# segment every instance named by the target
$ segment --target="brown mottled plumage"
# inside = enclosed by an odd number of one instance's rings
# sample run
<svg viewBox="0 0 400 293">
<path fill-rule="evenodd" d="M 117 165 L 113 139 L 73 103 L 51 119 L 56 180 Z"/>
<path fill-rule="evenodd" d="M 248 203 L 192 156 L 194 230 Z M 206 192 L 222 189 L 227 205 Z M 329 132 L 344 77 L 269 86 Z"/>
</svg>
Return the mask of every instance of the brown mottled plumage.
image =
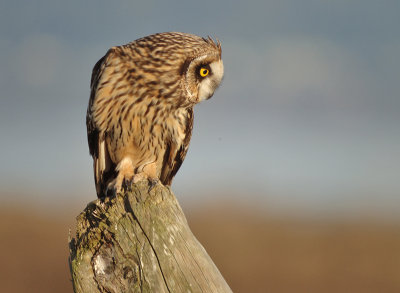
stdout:
<svg viewBox="0 0 400 293">
<path fill-rule="evenodd" d="M 98 197 L 106 196 L 109 191 L 119 192 L 125 182 L 135 182 L 146 177 L 154 182 L 160 180 L 163 185 L 170 185 L 185 157 L 191 136 L 193 120 L 193 106 L 203 100 L 210 98 L 223 78 L 223 66 L 221 58 L 221 46 L 210 38 L 206 39 L 194 35 L 182 33 L 161 33 L 142 38 L 123 46 L 113 47 L 94 65 L 91 83 L 91 92 L 87 114 L 87 126 L 89 149 L 94 161 L 94 173 Z"/>
</svg>

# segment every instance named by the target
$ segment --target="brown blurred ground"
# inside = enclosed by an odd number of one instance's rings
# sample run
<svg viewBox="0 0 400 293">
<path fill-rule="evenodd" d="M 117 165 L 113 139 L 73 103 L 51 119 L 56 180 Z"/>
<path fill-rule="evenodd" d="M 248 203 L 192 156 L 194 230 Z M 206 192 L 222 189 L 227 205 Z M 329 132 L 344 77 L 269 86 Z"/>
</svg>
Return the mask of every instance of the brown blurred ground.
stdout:
<svg viewBox="0 0 400 293">
<path fill-rule="evenodd" d="M 400 292 L 400 226 L 367 222 L 320 222 L 313 220 L 293 220 L 271 219 L 259 214 L 255 215 L 249 210 L 233 207 L 219 206 L 211 209 L 206 207 L 186 212 L 192 230 L 209 253 L 230 285 L 234 292 L 364 292 Z M 75 215 L 59 217 L 54 210 L 52 216 L 20 209 L 2 207 L 0 211 L 0 228 L 1 236 L 0 247 L 2 264 L 0 268 L 1 292 L 72 292 L 67 260 L 68 254 L 67 240 L 69 227 L 73 225 Z"/>
</svg>

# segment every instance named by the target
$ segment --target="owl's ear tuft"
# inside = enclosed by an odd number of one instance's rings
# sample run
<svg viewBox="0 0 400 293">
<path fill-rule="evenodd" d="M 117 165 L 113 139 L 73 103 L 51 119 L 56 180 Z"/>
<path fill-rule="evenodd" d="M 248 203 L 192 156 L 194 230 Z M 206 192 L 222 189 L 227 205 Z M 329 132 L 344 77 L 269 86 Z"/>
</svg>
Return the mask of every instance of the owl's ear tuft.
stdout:
<svg viewBox="0 0 400 293">
<path fill-rule="evenodd" d="M 203 38 L 203 40 L 207 43 L 211 45 L 216 49 L 220 52 L 219 53 L 220 57 L 222 53 L 221 44 L 218 38 L 217 37 L 215 41 L 209 36 L 207 38 Z"/>
</svg>

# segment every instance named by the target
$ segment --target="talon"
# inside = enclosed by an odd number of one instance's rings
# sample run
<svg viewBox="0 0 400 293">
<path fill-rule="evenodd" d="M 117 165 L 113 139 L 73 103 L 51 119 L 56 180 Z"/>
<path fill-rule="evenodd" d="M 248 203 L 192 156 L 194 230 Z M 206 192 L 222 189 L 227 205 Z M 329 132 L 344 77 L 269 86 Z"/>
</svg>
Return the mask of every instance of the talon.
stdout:
<svg viewBox="0 0 400 293">
<path fill-rule="evenodd" d="M 159 183 L 159 179 L 157 178 L 148 178 L 149 184 L 149 188 L 148 192 L 150 193 L 151 190 Z"/>
<path fill-rule="evenodd" d="M 113 187 L 115 186 L 107 186 L 105 193 L 105 197 L 115 197 L 117 193 L 115 188 Z"/>
<path fill-rule="evenodd" d="M 122 183 L 122 188 L 126 191 L 132 191 L 133 178 L 129 179 L 125 178 L 124 179 Z"/>
</svg>

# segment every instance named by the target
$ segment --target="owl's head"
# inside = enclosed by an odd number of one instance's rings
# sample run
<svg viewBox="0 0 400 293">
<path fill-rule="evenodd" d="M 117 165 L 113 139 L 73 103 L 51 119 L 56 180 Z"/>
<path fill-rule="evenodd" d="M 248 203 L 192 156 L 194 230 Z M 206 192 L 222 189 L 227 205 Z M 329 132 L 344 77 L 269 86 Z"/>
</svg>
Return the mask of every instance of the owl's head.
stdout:
<svg viewBox="0 0 400 293">
<path fill-rule="evenodd" d="M 130 67 L 135 68 L 136 74 L 133 78 L 138 81 L 139 77 L 143 79 L 142 84 L 146 84 L 146 88 L 154 92 L 153 97 L 158 96 L 166 102 L 181 107 L 192 106 L 204 100 L 209 99 L 220 84 L 222 80 L 224 73 L 223 63 L 221 57 L 221 46 L 219 41 L 215 42 L 209 37 L 205 38 L 190 34 L 177 32 L 169 32 L 151 35 L 135 41 L 121 48 L 122 51 L 126 47 L 130 49 L 134 56 L 134 64 Z"/>
<path fill-rule="evenodd" d="M 186 60 L 184 61 L 180 70 L 180 74 L 182 75 L 182 83 L 184 86 L 184 91 L 189 102 L 194 103 L 198 103 L 204 100 L 211 98 L 223 79 L 224 71 L 223 63 L 221 57 L 221 47 L 219 42 L 215 43 L 211 38 L 205 39 L 201 38 L 201 42 L 203 42 L 202 50 L 194 51 L 192 55 L 187 56 Z"/>
</svg>

